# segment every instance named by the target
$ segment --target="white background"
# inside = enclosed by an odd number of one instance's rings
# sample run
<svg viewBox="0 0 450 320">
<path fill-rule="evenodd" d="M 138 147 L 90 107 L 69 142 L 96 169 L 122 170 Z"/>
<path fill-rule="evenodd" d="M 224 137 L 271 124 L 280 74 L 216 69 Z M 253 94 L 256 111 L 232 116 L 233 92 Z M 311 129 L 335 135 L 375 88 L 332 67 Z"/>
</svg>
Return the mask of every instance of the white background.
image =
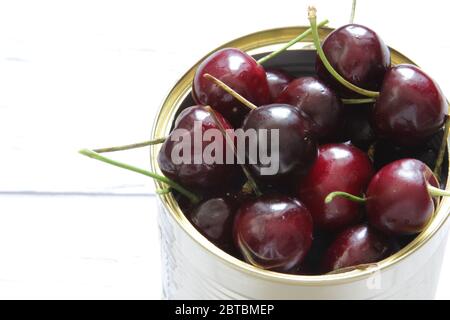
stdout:
<svg viewBox="0 0 450 320">
<path fill-rule="evenodd" d="M 307 24 L 306 7 L 310 4 L 317 4 L 319 19 L 329 18 L 334 28 L 347 22 L 352 1 L 284 0 L 255 2 L 238 0 L 218 1 L 86 1 L 40 1 L 0 0 L 0 298 L 120 298 L 159 299 L 161 290 L 158 234 L 152 182 L 146 178 L 98 163 L 78 155 L 76 151 L 83 147 L 102 147 L 146 140 L 158 106 L 176 79 L 205 53 L 225 42 L 247 33 L 269 28 Z M 359 0 L 356 21 L 375 29 L 388 44 L 407 54 L 438 81 L 445 92 L 450 93 L 448 22 L 448 1 L 378 1 Z M 448 249 L 436 298 L 450 298 L 450 253 Z M 113 156 L 141 166 L 148 166 L 148 150 L 139 150 Z"/>
</svg>

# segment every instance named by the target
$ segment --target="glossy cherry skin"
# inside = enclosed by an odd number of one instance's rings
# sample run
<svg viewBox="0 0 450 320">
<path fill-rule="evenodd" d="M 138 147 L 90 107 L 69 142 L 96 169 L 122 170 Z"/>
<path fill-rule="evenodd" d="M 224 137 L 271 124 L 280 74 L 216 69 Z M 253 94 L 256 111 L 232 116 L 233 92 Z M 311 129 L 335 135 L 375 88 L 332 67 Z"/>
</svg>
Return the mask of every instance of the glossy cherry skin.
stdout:
<svg viewBox="0 0 450 320">
<path fill-rule="evenodd" d="M 203 76 L 208 73 L 217 78 L 225 83 L 238 93 L 257 106 L 270 103 L 271 98 L 270 94 L 269 87 L 264 68 L 260 65 L 250 56 L 241 50 L 233 48 L 225 48 L 213 53 L 202 62 L 198 67 L 195 74 L 192 87 L 194 100 L 199 104 L 204 105 L 209 105 L 213 108 L 221 113 L 233 126 L 238 127 L 242 122 L 249 109 L 235 99 L 212 81 Z"/>
<path fill-rule="evenodd" d="M 372 123 L 377 134 L 384 138 L 391 140 L 400 145 L 411 146 L 421 144 L 428 138 L 435 133 L 443 126 L 448 109 L 445 98 L 437 84 L 426 74 L 416 66 L 404 64 L 392 67 L 386 74 L 380 93 L 380 95 L 375 104 L 372 115 Z"/>
<path fill-rule="evenodd" d="M 385 74 L 391 63 L 389 50 L 380 37 L 373 31 L 365 26 L 354 24 L 349 24 L 336 29 L 327 36 L 322 45 L 323 50 L 330 63 L 337 72 L 348 81 L 359 87 L 370 90 L 379 91 Z M 319 77 L 337 91 L 340 96 L 345 97 L 351 97 L 356 94 L 347 89 L 335 80 L 326 69 L 318 56 L 316 62 L 316 71 Z"/>
<path fill-rule="evenodd" d="M 294 78 L 284 71 L 276 69 L 266 69 L 266 74 L 270 92 L 271 96 L 272 102 L 274 102 L 280 94 L 288 85 L 293 79 Z"/>
<path fill-rule="evenodd" d="M 199 164 L 195 164 L 193 160 L 195 155 L 194 140 L 194 121 L 201 121 L 201 126 L 202 132 L 209 129 L 218 129 L 211 114 L 202 106 L 192 106 L 182 111 L 176 119 L 174 129 L 183 129 L 187 130 L 184 138 L 191 140 L 191 162 L 178 164 L 173 161 L 172 156 L 173 149 L 185 141 L 173 141 L 173 131 L 162 145 L 161 149 L 158 155 L 158 163 L 160 168 L 164 175 L 186 187 L 194 190 L 203 190 L 208 192 L 233 186 L 241 180 L 242 182 L 242 173 L 240 167 L 234 164 L 226 164 L 226 159 L 223 160 L 223 164 L 207 164 L 203 161 Z M 232 129 L 231 125 L 216 111 L 217 118 L 224 129 Z M 203 152 L 205 148 L 210 142 L 203 141 L 199 151 Z M 224 149 L 223 154 L 225 158 L 227 145 L 224 138 L 222 142 Z"/>
<path fill-rule="evenodd" d="M 384 235 L 376 230 L 371 228 L 366 225 L 356 225 L 346 229 L 339 234 L 337 236 L 325 253 L 321 263 L 321 270 L 325 273 L 362 264 L 375 263 L 387 257 L 391 252 L 391 241 Z"/>
<path fill-rule="evenodd" d="M 369 184 L 366 195 L 366 208 L 368 220 L 370 225 L 388 235 L 406 235 L 418 233 L 423 230 L 432 217 L 435 207 L 434 202 L 427 189 L 427 183 L 438 188 L 438 183 L 431 170 L 421 161 L 414 159 L 401 159 L 387 165 L 378 171 Z"/>
<path fill-rule="evenodd" d="M 359 222 L 361 215 L 361 205 L 346 199 L 337 197 L 331 202 L 326 204 L 325 199 L 328 194 L 335 191 L 342 191 L 357 195 L 363 194 L 374 173 L 371 162 L 367 155 L 356 147 L 345 144 L 328 144 L 320 147 L 318 156 L 306 177 L 300 181 L 298 189 L 298 197 L 309 209 L 314 221 L 314 226 L 320 230 L 334 232 L 339 231 L 348 226 Z"/>
<path fill-rule="evenodd" d="M 304 112 L 293 106 L 286 104 L 270 104 L 252 110 L 247 116 L 244 121 L 242 129 L 246 132 L 250 130 L 255 130 L 257 134 L 257 142 L 259 154 L 263 151 L 264 154 L 270 154 L 275 161 L 270 163 L 273 166 L 275 174 L 265 174 L 263 169 L 271 166 L 262 162 L 258 155 L 250 154 L 247 147 L 247 157 L 249 160 L 253 159 L 255 163 L 249 165 L 256 178 L 266 182 L 277 184 L 282 183 L 289 177 L 304 174 L 309 168 L 317 156 L 317 148 L 316 139 L 311 130 L 311 120 Z M 271 129 L 277 129 L 279 134 L 278 153 L 274 149 L 272 155 L 269 151 L 274 147 L 271 142 L 272 135 Z M 263 130 L 267 130 L 267 138 L 260 135 Z"/>
<path fill-rule="evenodd" d="M 316 77 L 302 77 L 294 80 L 285 88 L 276 101 L 279 103 L 284 103 L 294 105 L 307 114 L 313 121 L 313 131 L 321 140 L 333 138 L 339 126 L 342 119 L 343 109 L 339 98 L 326 84 Z"/>
<path fill-rule="evenodd" d="M 235 211 L 229 200 L 223 197 L 219 197 L 206 200 L 189 212 L 188 217 L 196 229 L 214 244 L 225 251 L 229 251 L 233 246 L 232 228 L 235 215 Z"/>
<path fill-rule="evenodd" d="M 265 195 L 254 200 L 244 203 L 238 211 L 235 221 L 233 231 L 235 243 L 240 250 L 245 260 L 253 265 L 266 269 L 283 272 L 290 270 L 301 264 L 311 246 L 313 235 L 313 228 L 311 216 L 308 210 L 302 203 L 295 199 L 285 196 L 271 194 L 273 195 Z"/>
</svg>

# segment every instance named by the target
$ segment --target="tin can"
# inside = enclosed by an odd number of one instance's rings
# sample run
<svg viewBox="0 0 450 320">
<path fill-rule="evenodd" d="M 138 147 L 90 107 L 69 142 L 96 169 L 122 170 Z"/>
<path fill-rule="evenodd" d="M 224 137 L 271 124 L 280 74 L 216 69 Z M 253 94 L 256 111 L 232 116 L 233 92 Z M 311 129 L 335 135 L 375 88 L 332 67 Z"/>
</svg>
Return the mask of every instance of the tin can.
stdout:
<svg viewBox="0 0 450 320">
<path fill-rule="evenodd" d="M 172 194 L 158 196 L 160 234 L 161 238 L 163 293 L 165 299 L 433 299 L 437 286 L 449 228 L 448 218 L 450 207 L 450 198 L 445 198 L 439 203 L 434 218 L 423 232 L 403 249 L 379 263 L 341 273 L 316 276 L 304 276 L 283 274 L 256 268 L 227 254 L 212 244 L 195 229 L 181 211 Z M 164 101 L 156 119 L 152 134 L 154 138 L 168 135 L 177 112 L 185 107 L 192 105 L 191 90 L 192 79 L 198 64 L 196 64 L 176 83 Z M 235 47 L 243 50 L 257 58 L 274 50 L 277 46 L 285 43 L 307 29 L 307 27 L 290 27 L 263 31 L 248 35 L 227 43 L 214 51 L 224 47 Z M 268 62 L 266 66 L 281 67 L 293 74 L 314 74 L 315 49 L 311 48 L 312 40 L 307 38 L 279 56 Z M 391 48 L 392 64 L 413 63 L 405 56 Z M 151 152 L 151 163 L 153 170 L 159 171 L 156 159 L 159 147 L 153 146 Z M 321 38 L 325 36 L 333 29 L 323 28 L 319 30 Z M 159 182 L 155 182 L 157 188 L 163 187 Z"/>
</svg>

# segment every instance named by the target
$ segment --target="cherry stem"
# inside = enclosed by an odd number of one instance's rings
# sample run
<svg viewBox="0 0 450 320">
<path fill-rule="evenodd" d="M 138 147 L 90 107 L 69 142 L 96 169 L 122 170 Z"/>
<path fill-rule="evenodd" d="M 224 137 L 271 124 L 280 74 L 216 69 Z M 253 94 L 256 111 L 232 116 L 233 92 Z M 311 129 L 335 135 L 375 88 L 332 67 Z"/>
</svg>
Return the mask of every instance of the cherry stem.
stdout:
<svg viewBox="0 0 450 320">
<path fill-rule="evenodd" d="M 176 190 L 181 194 L 187 197 L 192 203 L 196 204 L 200 202 L 200 197 L 193 193 L 189 191 L 177 183 L 166 177 L 143 169 L 139 168 L 117 161 L 111 159 L 103 156 L 99 154 L 94 151 L 86 149 L 83 149 L 78 152 L 81 154 L 91 158 L 114 166 L 128 170 L 147 176 L 164 183 L 168 185 L 172 188 Z"/>
<path fill-rule="evenodd" d="M 355 202 L 361 203 L 365 203 L 367 199 L 353 195 L 346 192 L 338 191 L 336 191 L 334 192 L 329 193 L 325 199 L 325 203 L 327 204 L 331 202 L 336 197 L 342 197 Z"/>
<path fill-rule="evenodd" d="M 171 190 L 170 188 L 165 188 L 163 189 L 157 189 L 156 192 L 157 194 L 162 195 L 168 194 L 172 191 Z"/>
<path fill-rule="evenodd" d="M 210 106 L 206 106 L 205 108 L 211 115 L 215 123 L 224 137 L 226 142 L 232 149 L 237 159 L 238 163 L 240 163 L 242 169 L 248 181 L 248 183 L 255 194 L 257 196 L 261 196 L 262 194 L 258 187 L 256 182 L 253 178 L 248 169 L 243 163 L 239 157 L 238 153 L 237 153 L 232 139 L 227 135 L 226 131 L 218 119 L 214 111 Z"/>
<path fill-rule="evenodd" d="M 372 98 L 376 98 L 379 96 L 379 92 L 372 91 L 361 88 L 355 85 L 348 81 L 339 74 L 331 65 L 324 53 L 320 43 L 320 38 L 318 32 L 317 24 L 316 19 L 316 11 L 317 11 L 315 7 L 311 6 L 308 10 L 308 19 L 309 19 L 313 35 L 314 44 L 320 59 L 330 74 L 340 83 L 347 88 L 361 95 L 366 96 Z"/>
<path fill-rule="evenodd" d="M 440 176 L 442 168 L 442 166 L 448 141 L 450 129 L 450 116 L 446 115 L 444 130 L 444 132 L 441 144 L 436 161 L 435 167 L 434 169 L 434 173 L 438 180 L 440 180 Z"/>
<path fill-rule="evenodd" d="M 433 197 L 450 196 L 450 191 L 440 189 L 430 185 L 429 183 L 427 186 L 427 187 L 429 194 Z"/>
<path fill-rule="evenodd" d="M 136 143 L 127 145 L 111 147 L 106 148 L 94 149 L 93 151 L 97 153 L 104 153 L 120 151 L 128 150 L 133 149 L 140 148 L 152 145 L 159 144 L 163 143 L 166 139 L 165 137 L 163 138 L 158 138 L 153 140 Z"/>
<path fill-rule="evenodd" d="M 230 87 L 220 80 L 211 75 L 206 73 L 204 76 L 206 78 L 213 81 L 215 83 L 221 88 L 243 104 L 247 107 L 251 109 L 255 109 L 258 107 L 257 106 L 246 99 Z"/>
<path fill-rule="evenodd" d="M 357 0 L 353 0 L 352 2 L 352 6 L 350 18 L 349 23 L 352 24 L 354 23 L 356 8 L 356 6 Z"/>
<path fill-rule="evenodd" d="M 257 61 L 258 64 L 262 64 L 275 57 L 289 48 L 298 42 L 301 41 L 311 34 L 312 30 L 311 28 L 310 28 L 305 31 L 293 39 L 291 40 L 283 46 L 269 54 L 263 57 L 258 60 Z M 317 25 L 319 28 L 324 26 L 330 22 L 328 20 L 324 20 Z"/>
<path fill-rule="evenodd" d="M 372 103 L 376 102 L 376 99 L 372 98 L 364 98 L 360 99 L 341 99 L 342 103 L 346 105 L 354 105 L 365 104 Z"/>
</svg>

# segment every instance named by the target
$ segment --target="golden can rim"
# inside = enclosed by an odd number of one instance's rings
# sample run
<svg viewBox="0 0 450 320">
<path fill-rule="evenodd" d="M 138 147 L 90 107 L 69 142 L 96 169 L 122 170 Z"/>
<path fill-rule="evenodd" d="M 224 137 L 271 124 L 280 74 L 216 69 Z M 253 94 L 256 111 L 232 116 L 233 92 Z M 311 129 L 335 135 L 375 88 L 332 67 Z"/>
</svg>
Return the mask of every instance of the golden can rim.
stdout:
<svg viewBox="0 0 450 320">
<path fill-rule="evenodd" d="M 431 239 L 447 221 L 450 204 L 450 198 L 443 198 L 435 210 L 435 216 L 423 232 L 418 235 L 412 242 L 393 255 L 375 264 L 371 264 L 366 268 L 356 269 L 340 273 L 310 276 L 304 275 L 293 275 L 280 273 L 257 268 L 226 253 L 214 245 L 196 230 L 182 212 L 177 202 L 171 194 L 157 195 L 164 206 L 181 228 L 196 242 L 213 255 L 236 270 L 268 280 L 283 282 L 288 284 L 308 286 L 315 285 L 332 285 L 349 282 L 368 277 L 375 272 L 384 270 L 393 266 L 415 252 Z M 252 54 L 271 51 L 271 46 L 283 44 L 310 28 L 305 26 L 270 29 L 261 31 L 237 38 L 215 49 L 202 58 L 181 77 L 168 93 L 159 110 L 152 129 L 152 139 L 168 135 L 177 110 L 181 103 L 189 93 L 196 68 L 210 54 L 222 48 L 229 47 L 235 47 Z M 407 63 L 416 64 L 407 57 L 394 49 L 390 48 L 392 64 Z M 161 146 L 155 145 L 151 147 L 150 161 L 152 170 L 160 172 L 156 156 Z M 319 32 L 321 39 L 335 29 L 329 28 L 320 28 Z M 309 36 L 292 48 L 313 43 L 310 35 Z M 163 188 L 164 184 L 155 180 L 155 188 Z M 447 179 L 446 189 L 448 190 L 450 185 L 450 179 Z"/>
</svg>

